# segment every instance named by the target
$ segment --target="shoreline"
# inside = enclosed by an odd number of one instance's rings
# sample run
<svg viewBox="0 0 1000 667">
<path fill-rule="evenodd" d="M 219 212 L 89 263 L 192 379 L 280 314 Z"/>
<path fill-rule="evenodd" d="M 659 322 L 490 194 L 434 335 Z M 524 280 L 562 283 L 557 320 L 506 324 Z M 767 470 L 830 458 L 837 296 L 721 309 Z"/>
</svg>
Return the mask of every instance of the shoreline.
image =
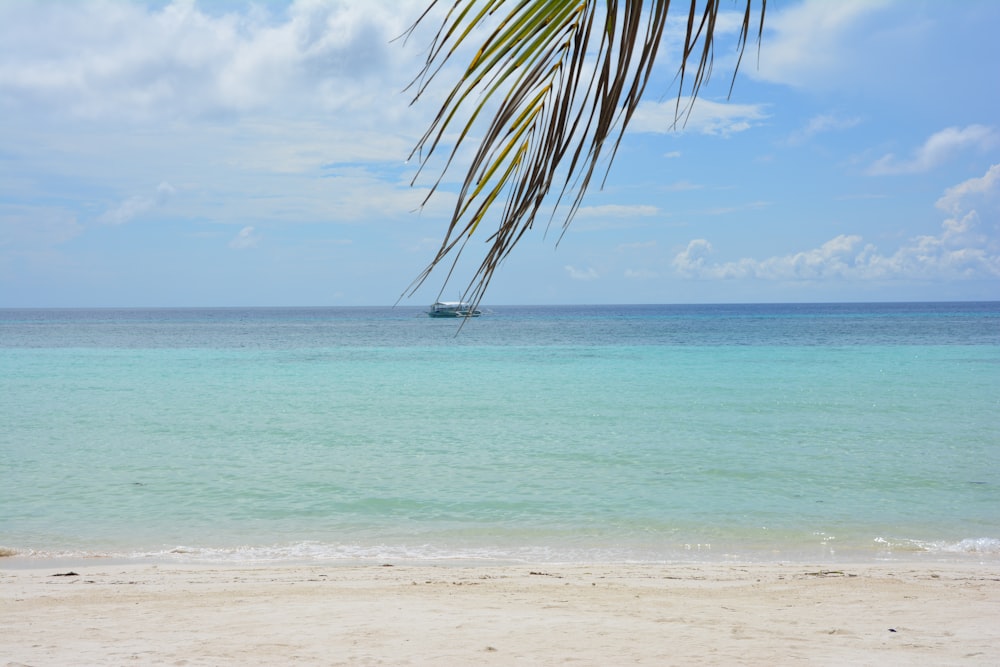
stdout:
<svg viewBox="0 0 1000 667">
<path fill-rule="evenodd" d="M 1000 566 L 1000 540 L 993 538 L 970 538 L 955 542 L 932 543 L 901 539 L 892 546 L 880 547 L 849 545 L 810 547 L 774 544 L 767 548 L 714 549 L 707 544 L 688 549 L 676 548 L 657 553 L 651 550 L 623 551 L 595 550 L 591 553 L 562 553 L 558 549 L 539 558 L 536 549 L 499 548 L 493 547 L 481 550 L 463 548 L 431 550 L 411 549 L 394 545 L 342 549 L 320 543 L 295 543 L 262 546 L 200 547 L 180 547 L 129 551 L 102 550 L 88 551 L 23 549 L 0 547 L 0 570 L 100 563 L 176 566 L 267 567 L 299 566 L 344 567 L 389 564 L 411 566 L 455 565 L 472 567 L 553 565 L 566 566 L 584 565 L 597 567 L 699 565 L 708 567 L 732 565 L 791 565 L 821 562 L 831 566 L 892 565 L 949 566 Z"/>
<path fill-rule="evenodd" d="M 874 557 L 867 554 L 838 555 L 826 557 L 757 557 L 748 554 L 724 555 L 714 558 L 685 558 L 598 560 L 540 560 L 511 557 L 448 556 L 438 557 L 334 557 L 228 558 L 174 557 L 168 554 L 132 556 L 125 555 L 21 554 L 0 557 L 0 572 L 67 567 L 88 567 L 106 565 L 129 567 L 224 568 L 271 568 L 280 569 L 290 567 L 319 568 L 411 567 L 478 568 L 531 567 L 661 568 L 668 567 L 805 567 L 820 563 L 827 567 L 887 567 L 992 568 L 1000 571 L 1000 556 L 993 553 L 950 555 L 923 553 L 905 553 Z"/>
<path fill-rule="evenodd" d="M 82 559 L 25 568 L 0 558 L 0 608 L 5 620 L 0 650 L 10 665 L 71 664 L 243 664 L 413 664 L 554 665 L 573 660 L 586 664 L 787 664 L 803 660 L 823 664 L 1000 664 L 1000 562 L 856 562 L 611 564 L 327 563 L 149 563 Z"/>
<path fill-rule="evenodd" d="M 52 563 L 81 564 L 96 562 L 213 565 L 287 565 L 346 566 L 389 563 L 411 565 L 434 565 L 448 563 L 475 565 L 516 565 L 529 564 L 642 565 L 703 564 L 707 566 L 748 563 L 764 565 L 823 562 L 842 565 L 912 563 L 1000 564 L 1000 538 L 969 537 L 946 539 L 881 538 L 852 542 L 830 538 L 818 544 L 799 541 L 745 542 L 730 540 L 721 543 L 699 543 L 572 545 L 559 544 L 546 546 L 510 542 L 482 545 L 412 545 L 389 543 L 364 545 L 356 543 L 336 544 L 313 540 L 270 543 L 238 543 L 215 545 L 140 545 L 93 549 L 26 548 L 0 545 L 0 567 L 20 568 L 45 567 Z"/>
</svg>

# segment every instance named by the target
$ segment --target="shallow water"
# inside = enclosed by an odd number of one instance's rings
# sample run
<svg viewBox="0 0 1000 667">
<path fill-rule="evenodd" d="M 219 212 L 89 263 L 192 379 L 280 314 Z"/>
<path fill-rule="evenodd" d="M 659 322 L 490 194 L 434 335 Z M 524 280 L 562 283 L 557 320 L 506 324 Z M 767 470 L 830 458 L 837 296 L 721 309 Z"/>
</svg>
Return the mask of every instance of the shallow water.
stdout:
<svg viewBox="0 0 1000 667">
<path fill-rule="evenodd" d="M 459 329 L 455 321 L 431 319 L 415 308 L 71 310 L 0 310 L 0 546 L 39 557 L 95 555 L 189 559 L 469 559 L 553 561 L 773 560 L 879 558 L 1000 559 L 1000 303 L 694 306 L 496 307 Z"/>
</svg>

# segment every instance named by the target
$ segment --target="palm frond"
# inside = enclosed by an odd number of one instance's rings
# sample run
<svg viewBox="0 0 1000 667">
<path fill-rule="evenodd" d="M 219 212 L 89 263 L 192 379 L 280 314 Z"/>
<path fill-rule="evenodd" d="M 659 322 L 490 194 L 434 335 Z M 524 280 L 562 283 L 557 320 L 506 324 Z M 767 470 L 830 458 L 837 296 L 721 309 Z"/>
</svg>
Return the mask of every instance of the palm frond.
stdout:
<svg viewBox="0 0 1000 667">
<path fill-rule="evenodd" d="M 447 283 L 469 238 L 503 202 L 496 221 L 490 218 L 491 229 L 484 258 L 463 292 L 463 300 L 479 304 L 496 269 L 536 220 L 543 205 L 549 203 L 553 216 L 564 201 L 569 205 L 561 226 L 565 232 L 579 207 L 603 155 L 609 152 L 608 169 L 649 81 L 667 23 L 670 0 L 453 0 L 431 45 L 426 62 L 416 82 L 415 102 L 461 47 L 476 36 L 488 32 L 410 157 L 418 157 L 421 172 L 447 139 L 453 142 L 440 176 L 429 191 L 428 198 L 441 187 L 443 177 L 467 143 L 485 123 L 478 146 L 467 169 L 445 236 L 435 256 L 407 291 L 412 294 L 450 254 L 453 260 L 445 278 Z M 680 107 L 685 90 L 692 101 L 711 74 L 720 0 L 691 0 L 678 75 L 679 83 L 675 123 L 691 111 Z M 753 0 L 747 0 L 738 42 L 740 61 L 750 33 Z M 760 0 L 759 42 L 767 0 Z M 440 0 L 432 0 L 423 20 Z"/>
</svg>

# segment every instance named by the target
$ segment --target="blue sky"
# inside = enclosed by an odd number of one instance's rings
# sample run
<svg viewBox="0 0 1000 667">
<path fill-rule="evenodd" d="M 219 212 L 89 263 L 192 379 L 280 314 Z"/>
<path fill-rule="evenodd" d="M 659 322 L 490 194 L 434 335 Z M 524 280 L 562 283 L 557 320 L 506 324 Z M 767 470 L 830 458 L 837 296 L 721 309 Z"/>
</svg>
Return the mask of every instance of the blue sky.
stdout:
<svg viewBox="0 0 1000 667">
<path fill-rule="evenodd" d="M 392 305 L 428 262 L 441 239 L 460 174 L 449 175 L 441 192 L 419 209 L 429 178 L 410 186 L 416 165 L 406 159 L 436 110 L 434 93 L 412 107 L 405 87 L 418 72 L 432 25 L 404 42 L 397 39 L 427 4 L 416 0 L 306 0 L 278 3 L 92 0 L 36 2 L 7 0 L 0 13 L 0 307 L 331 305 Z M 713 76 L 683 129 L 672 129 L 677 63 L 669 46 L 603 188 L 592 190 L 565 236 L 540 226 L 526 237 L 494 277 L 483 304 L 675 303 L 965 300 L 1000 300 L 1000 79 L 995 58 L 1000 2 L 905 0 L 771 1 L 760 55 L 749 51 L 728 100 L 737 15 L 726 15 Z M 471 275 L 486 236 L 472 239 L 444 296 L 455 299 Z M 435 299 L 446 275 L 440 270 L 405 305 L 423 305 Z"/>
</svg>

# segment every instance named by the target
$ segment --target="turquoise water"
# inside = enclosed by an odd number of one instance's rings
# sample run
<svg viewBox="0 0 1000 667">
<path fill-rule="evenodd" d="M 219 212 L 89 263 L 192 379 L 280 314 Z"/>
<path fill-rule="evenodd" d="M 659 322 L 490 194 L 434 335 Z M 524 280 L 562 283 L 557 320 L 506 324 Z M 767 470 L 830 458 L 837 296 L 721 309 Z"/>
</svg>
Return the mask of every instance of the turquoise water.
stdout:
<svg viewBox="0 0 1000 667">
<path fill-rule="evenodd" d="M 201 560 L 465 559 L 558 561 L 782 560 L 884 558 L 999 559 L 1000 544 L 1000 303 L 731 306 L 499 307 L 466 324 L 428 318 L 418 309 L 0 310 L 0 546 L 36 557 L 96 555 Z"/>
</svg>

